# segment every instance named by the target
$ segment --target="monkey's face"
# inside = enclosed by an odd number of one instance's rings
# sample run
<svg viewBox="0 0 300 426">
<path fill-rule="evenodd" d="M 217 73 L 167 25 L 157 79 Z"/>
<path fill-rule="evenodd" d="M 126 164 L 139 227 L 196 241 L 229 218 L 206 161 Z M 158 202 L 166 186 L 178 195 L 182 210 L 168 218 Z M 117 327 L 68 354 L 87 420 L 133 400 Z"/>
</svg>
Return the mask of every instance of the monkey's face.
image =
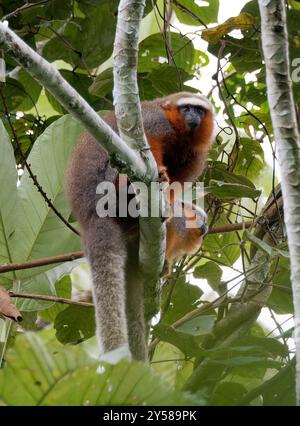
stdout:
<svg viewBox="0 0 300 426">
<path fill-rule="evenodd" d="M 166 116 L 174 128 L 182 134 L 186 133 L 196 132 L 203 124 L 208 137 L 210 139 L 212 134 L 213 128 L 214 108 L 211 102 L 204 96 L 200 94 L 193 94 L 182 92 L 168 98 L 161 106 L 165 112 Z"/>
<path fill-rule="evenodd" d="M 195 95 L 191 95 L 180 96 L 176 103 L 177 108 L 178 112 L 181 116 L 187 130 L 192 131 L 197 130 L 201 125 L 208 114 L 213 115 L 214 110 L 213 106 L 209 100 L 204 96 L 200 94 Z"/>
<path fill-rule="evenodd" d="M 182 105 L 178 106 L 178 109 L 181 114 L 182 115 L 187 128 L 190 130 L 194 130 L 199 127 L 207 111 L 204 107 L 200 105 L 196 105 L 186 104 L 187 105 Z"/>
</svg>

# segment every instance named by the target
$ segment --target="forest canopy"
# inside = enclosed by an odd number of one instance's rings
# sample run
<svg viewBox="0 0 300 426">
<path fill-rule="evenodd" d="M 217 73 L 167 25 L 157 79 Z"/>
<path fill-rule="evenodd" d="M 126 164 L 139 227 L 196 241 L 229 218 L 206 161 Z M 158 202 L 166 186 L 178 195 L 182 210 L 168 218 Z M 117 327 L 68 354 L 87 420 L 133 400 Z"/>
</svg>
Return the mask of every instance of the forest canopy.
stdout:
<svg viewBox="0 0 300 426">
<path fill-rule="evenodd" d="M 172 0 L 147 0 L 139 38 L 137 77 L 140 100 L 151 100 L 181 91 L 204 94 L 213 104 L 216 111 L 216 136 L 204 171 L 198 180 L 203 183 L 209 231 L 201 247 L 193 254 L 176 260 L 160 288 L 160 311 L 152 320 L 149 336 L 150 365 L 128 360 L 99 364 L 91 286 L 87 264 L 82 252 L 77 223 L 66 200 L 64 188 L 64 175 L 71 152 L 84 131 L 83 125 L 59 103 L 53 95 L 16 62 L 16 58 L 0 49 L 0 398 L 1 405 L 296 405 L 295 370 L 294 311 L 290 259 L 284 223 L 283 203 L 276 147 L 267 94 L 266 71 L 262 45 L 258 0 L 243 1 L 236 14 L 224 13 L 224 0 Z M 2 0 L 0 4 L 1 19 L 28 45 L 56 68 L 62 76 L 102 117 L 114 107 L 113 55 L 119 0 L 48 0 L 27 2 Z M 300 2 L 291 0 L 286 3 L 292 90 L 297 108 L 298 126 L 300 118 Z"/>
</svg>

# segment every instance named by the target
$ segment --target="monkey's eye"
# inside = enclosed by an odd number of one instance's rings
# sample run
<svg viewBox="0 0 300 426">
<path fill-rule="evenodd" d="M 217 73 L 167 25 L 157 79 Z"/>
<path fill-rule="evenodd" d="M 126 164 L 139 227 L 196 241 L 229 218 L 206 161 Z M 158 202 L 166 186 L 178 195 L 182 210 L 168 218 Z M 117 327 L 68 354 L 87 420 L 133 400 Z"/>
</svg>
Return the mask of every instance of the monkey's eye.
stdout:
<svg viewBox="0 0 300 426">
<path fill-rule="evenodd" d="M 183 113 L 188 113 L 190 110 L 190 106 L 189 105 L 185 105 L 180 108 Z"/>
<path fill-rule="evenodd" d="M 195 106 L 195 109 L 199 115 L 204 115 L 206 112 L 205 108 L 204 108 L 201 106 Z"/>
</svg>

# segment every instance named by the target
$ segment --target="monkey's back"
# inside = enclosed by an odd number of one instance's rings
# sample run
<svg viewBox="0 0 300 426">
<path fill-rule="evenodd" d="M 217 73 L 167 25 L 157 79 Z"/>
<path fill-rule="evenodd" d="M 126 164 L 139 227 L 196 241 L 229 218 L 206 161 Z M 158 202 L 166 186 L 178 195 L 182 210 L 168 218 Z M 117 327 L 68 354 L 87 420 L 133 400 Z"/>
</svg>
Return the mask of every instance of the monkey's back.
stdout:
<svg viewBox="0 0 300 426">
<path fill-rule="evenodd" d="M 98 144 L 92 136 L 86 133 L 83 136 L 81 141 L 75 146 L 67 167 L 65 178 L 65 188 L 68 200 L 73 211 L 76 212 L 76 218 L 79 222 L 82 228 L 85 229 L 91 217 L 96 215 L 96 205 L 98 198 L 96 191 L 97 185 L 104 180 L 109 180 L 114 182 L 117 174 L 110 166 L 108 156 L 104 149 Z"/>
</svg>

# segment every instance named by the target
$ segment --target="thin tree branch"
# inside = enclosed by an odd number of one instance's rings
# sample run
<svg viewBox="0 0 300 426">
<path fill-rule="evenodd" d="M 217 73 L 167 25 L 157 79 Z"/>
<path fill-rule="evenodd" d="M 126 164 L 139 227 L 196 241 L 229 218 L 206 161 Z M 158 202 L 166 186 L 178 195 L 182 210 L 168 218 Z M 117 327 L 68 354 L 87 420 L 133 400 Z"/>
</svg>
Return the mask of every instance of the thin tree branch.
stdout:
<svg viewBox="0 0 300 426">
<path fill-rule="evenodd" d="M 21 270 L 33 268 L 42 266 L 71 261 L 84 257 L 83 250 L 78 252 L 68 253 L 60 255 L 42 258 L 33 260 L 26 262 L 15 263 L 5 264 L 0 265 L 0 273 L 4 273 L 13 271 L 17 270 Z"/>
<path fill-rule="evenodd" d="M 201 20 L 199 16 L 198 16 L 186 7 L 176 0 L 174 0 L 174 3 L 176 7 L 184 13 L 188 14 L 190 16 L 197 22 L 204 26 L 206 29 L 207 27 L 207 26 L 205 22 Z"/>
<path fill-rule="evenodd" d="M 221 64 L 221 60 L 226 44 L 224 40 L 220 40 L 221 45 L 218 54 L 217 71 L 213 78 L 215 80 L 219 90 L 220 97 L 223 102 L 224 106 L 230 122 L 234 131 L 236 139 L 234 145 L 228 159 L 232 160 L 232 156 L 234 155 L 234 151 L 236 151 L 236 156 L 233 160 L 229 166 L 230 171 L 233 171 L 236 163 L 239 150 L 240 142 L 240 138 L 238 130 L 235 124 L 234 118 L 232 115 L 225 97 L 222 90 L 221 83 L 219 80 L 219 74 L 221 71 L 222 78 L 222 82 L 224 85 L 224 79 Z"/>
<path fill-rule="evenodd" d="M 73 252 L 67 253 L 60 255 L 42 258 L 31 260 L 31 261 L 15 263 L 9 263 L 0 265 L 0 273 L 5 273 L 13 271 L 20 270 L 28 269 L 38 267 L 75 260 L 84 257 L 84 251 L 79 251 L 77 252 Z M 239 230 L 247 229 L 254 225 L 254 222 L 249 221 L 249 222 L 234 224 L 229 224 L 214 226 L 210 231 L 209 229 L 208 234 L 235 232 Z"/>
<path fill-rule="evenodd" d="M 43 295 L 23 292 L 18 292 L 10 291 L 8 292 L 10 296 L 10 297 L 37 300 L 50 301 L 58 303 L 66 304 L 71 305 L 75 305 L 89 308 L 94 307 L 93 303 L 86 302 L 82 301 L 77 301 L 60 297 Z"/>
<path fill-rule="evenodd" d="M 4 21 L 16 16 L 21 12 L 37 6 L 43 5 L 50 2 L 52 0 L 41 0 L 35 3 L 27 3 L 14 10 L 14 11 L 2 17 L 1 20 Z"/>
<path fill-rule="evenodd" d="M 113 55 L 114 65 L 114 89 L 113 93 L 115 105 L 115 110 L 120 136 L 131 146 L 140 150 L 144 157 L 150 173 L 154 179 L 158 179 L 157 166 L 145 136 L 141 110 L 137 80 L 137 66 L 138 38 L 140 23 L 143 15 L 145 0 L 120 0 Z M 140 236 L 139 259 L 145 285 L 145 315 L 148 320 L 159 311 L 159 278 L 163 267 L 164 255 L 165 226 L 160 217 L 140 217 Z M 151 206 L 151 202 L 161 206 L 161 191 L 154 192 L 150 187 L 150 181 L 148 181 L 147 199 L 143 200 L 139 197 L 140 204 Z"/>
<path fill-rule="evenodd" d="M 253 221 L 248 221 L 246 222 L 238 223 L 221 225 L 217 225 L 213 227 L 213 228 L 209 230 L 208 234 L 211 234 L 224 233 L 237 231 L 250 228 L 252 226 L 255 224 Z"/>
<path fill-rule="evenodd" d="M 0 47 L 6 52 L 13 56 L 17 63 L 23 67 L 59 101 L 67 111 L 71 113 L 95 138 L 109 154 L 114 167 L 120 172 L 127 173 L 128 176 L 143 181 L 148 182 L 152 181 L 155 174 L 149 172 L 148 168 L 139 153 L 131 149 L 91 107 L 61 75 L 58 70 L 44 59 L 31 48 L 11 30 L 7 27 L 6 23 L 0 22 Z"/>
</svg>

